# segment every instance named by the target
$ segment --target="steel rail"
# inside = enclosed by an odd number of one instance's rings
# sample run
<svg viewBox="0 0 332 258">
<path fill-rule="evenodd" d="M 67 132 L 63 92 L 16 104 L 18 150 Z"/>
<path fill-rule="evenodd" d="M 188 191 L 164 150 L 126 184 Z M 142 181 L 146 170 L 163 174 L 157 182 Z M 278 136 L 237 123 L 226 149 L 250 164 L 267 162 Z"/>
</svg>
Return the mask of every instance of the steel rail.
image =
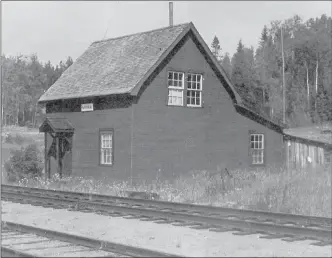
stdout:
<svg viewBox="0 0 332 258">
<path fill-rule="evenodd" d="M 133 257 L 176 257 L 174 255 L 156 251 L 147 249 L 130 246 L 112 242 L 95 239 L 90 238 L 76 235 L 69 234 L 62 232 L 44 229 L 11 222 L 5 221 L 1 221 L 2 228 L 8 230 L 34 234 L 55 240 L 63 241 L 68 243 L 87 247 L 108 252 Z"/>
<path fill-rule="evenodd" d="M 154 221 L 163 220 L 169 223 L 172 222 L 181 222 L 180 225 L 199 225 L 200 228 L 213 229 L 218 229 L 221 231 L 242 231 L 242 234 L 276 234 L 285 237 L 300 237 L 304 239 L 319 240 L 327 243 L 331 243 L 331 230 L 325 229 L 318 229 L 284 225 L 265 223 L 234 219 L 203 216 L 193 215 L 187 212 L 178 212 L 162 211 L 159 209 L 145 209 L 134 207 L 127 207 L 111 204 L 107 204 L 90 201 L 69 199 L 65 199 L 22 193 L 12 193 L 2 192 L 2 198 L 9 200 L 15 199 L 15 201 L 45 206 L 60 208 L 76 207 L 76 210 L 81 211 L 92 212 L 117 216 L 131 215 L 134 218 Z"/>
<path fill-rule="evenodd" d="M 23 252 L 10 248 L 2 246 L 1 247 L 1 257 L 31 257 L 38 258 L 36 257 L 41 257 L 43 256 L 39 256 L 28 254 L 30 253 Z"/>
<path fill-rule="evenodd" d="M 192 214 L 198 214 L 207 216 L 230 217 L 235 217 L 241 219 L 250 219 L 259 222 L 276 222 L 280 224 L 291 224 L 305 226 L 311 226 L 332 228 L 332 218 L 319 217 L 315 216 L 295 215 L 293 214 L 279 213 L 230 208 L 191 204 L 177 203 L 164 201 L 160 201 L 122 197 L 76 192 L 51 190 L 14 186 L 2 185 L 2 189 L 7 192 L 10 190 L 29 193 L 34 192 L 45 195 L 58 196 L 64 195 L 73 198 L 95 201 L 100 201 L 106 203 L 115 203 L 123 205 L 131 205 L 162 209 L 174 211 L 190 212 Z"/>
</svg>

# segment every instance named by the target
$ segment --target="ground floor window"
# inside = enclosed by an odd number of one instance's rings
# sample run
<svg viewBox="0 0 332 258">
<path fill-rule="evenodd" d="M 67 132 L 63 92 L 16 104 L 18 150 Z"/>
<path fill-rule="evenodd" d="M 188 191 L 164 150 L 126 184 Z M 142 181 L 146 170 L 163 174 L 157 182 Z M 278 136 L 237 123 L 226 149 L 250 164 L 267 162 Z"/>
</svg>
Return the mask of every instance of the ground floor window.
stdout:
<svg viewBox="0 0 332 258">
<path fill-rule="evenodd" d="M 108 129 L 106 130 L 100 130 L 100 164 L 103 165 L 113 165 L 113 156 L 114 158 L 113 152 L 114 150 L 113 145 L 113 141 L 114 133 L 113 129 Z"/>
<path fill-rule="evenodd" d="M 250 134 L 250 146 L 251 162 L 253 165 L 257 165 L 264 164 L 264 134 L 260 134 L 254 133 L 256 134 Z"/>
</svg>

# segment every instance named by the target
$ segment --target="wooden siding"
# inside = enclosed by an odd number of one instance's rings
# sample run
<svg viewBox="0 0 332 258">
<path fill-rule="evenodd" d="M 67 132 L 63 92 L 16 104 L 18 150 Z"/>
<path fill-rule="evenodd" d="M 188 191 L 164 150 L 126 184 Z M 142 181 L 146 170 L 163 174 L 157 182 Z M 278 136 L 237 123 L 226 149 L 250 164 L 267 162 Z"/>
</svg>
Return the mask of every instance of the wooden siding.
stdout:
<svg viewBox="0 0 332 258">
<path fill-rule="evenodd" d="M 134 109 L 134 134 L 133 157 L 134 176 L 138 178 L 145 177 L 154 178 L 158 172 L 165 178 L 173 178 L 177 175 L 195 170 L 216 170 L 218 166 L 231 168 L 251 168 L 248 135 L 250 130 L 264 134 L 266 143 L 266 156 L 265 165 L 280 165 L 283 160 L 283 140 L 282 135 L 237 113 L 230 97 L 190 37 L 184 45 L 161 71 L 144 91 Z M 198 108 L 167 106 L 168 89 L 167 84 L 167 74 L 168 70 L 187 72 L 193 72 L 203 74 L 203 108 Z"/>
<path fill-rule="evenodd" d="M 47 105 L 47 117 L 62 116 L 68 118 L 75 129 L 73 140 L 72 165 L 72 175 L 79 176 L 107 177 L 119 179 L 128 179 L 132 175 L 134 179 L 155 179 L 158 173 L 162 178 L 173 179 L 178 175 L 187 173 L 194 170 L 216 170 L 218 166 L 230 168 L 252 168 L 248 137 L 250 131 L 264 134 L 265 142 L 265 165 L 282 165 L 284 156 L 283 151 L 283 135 L 242 115 L 237 112 L 229 95 L 191 38 L 189 38 L 169 62 L 164 64 L 160 71 L 135 101 L 129 97 L 121 97 L 97 98 L 70 102 L 61 102 Z M 167 70 L 203 73 L 203 104 L 202 108 L 167 106 Z M 114 163 L 112 167 L 99 166 L 99 131 L 103 128 L 114 128 Z M 79 103 L 89 103 L 94 102 L 96 109 L 92 112 L 79 112 Z M 106 104 L 102 108 L 97 104 L 102 102 Z"/>
<path fill-rule="evenodd" d="M 322 147 L 306 143 L 302 142 L 304 141 L 291 140 L 290 139 L 286 141 L 286 147 L 288 167 L 291 169 L 299 169 L 309 167 L 315 167 L 325 163 L 330 162 L 330 152 Z"/>
</svg>

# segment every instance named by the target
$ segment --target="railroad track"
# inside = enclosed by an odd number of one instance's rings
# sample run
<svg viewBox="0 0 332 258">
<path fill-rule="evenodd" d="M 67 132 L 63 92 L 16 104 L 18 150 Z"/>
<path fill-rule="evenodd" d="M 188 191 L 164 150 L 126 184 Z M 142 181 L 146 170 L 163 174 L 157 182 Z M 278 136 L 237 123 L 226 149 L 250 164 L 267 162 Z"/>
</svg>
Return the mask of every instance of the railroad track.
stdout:
<svg viewBox="0 0 332 258">
<path fill-rule="evenodd" d="M 65 233 L 61 232 L 48 230 L 9 222 L 2 221 L 2 230 L 1 234 L 2 238 L 1 255 L 3 257 L 46 257 L 44 256 L 54 257 L 59 256 L 66 257 L 168 257 L 173 255 L 155 251 L 104 241 L 89 238 Z"/>
<path fill-rule="evenodd" d="M 294 241 L 310 239 L 318 241 L 311 244 L 316 245 L 332 245 L 331 218 L 315 217 L 277 213 L 206 206 L 139 199 L 83 193 L 50 190 L 4 185 L 2 185 L 2 199 L 14 202 L 25 203 L 47 207 L 74 210 L 85 212 L 92 212 L 104 215 L 138 219 L 148 221 L 153 221 L 157 223 L 169 223 L 180 226 L 188 226 L 199 229 L 207 229 L 218 232 L 233 231 L 233 234 L 240 235 L 261 234 L 260 238 L 280 238 L 286 241 Z"/>
</svg>

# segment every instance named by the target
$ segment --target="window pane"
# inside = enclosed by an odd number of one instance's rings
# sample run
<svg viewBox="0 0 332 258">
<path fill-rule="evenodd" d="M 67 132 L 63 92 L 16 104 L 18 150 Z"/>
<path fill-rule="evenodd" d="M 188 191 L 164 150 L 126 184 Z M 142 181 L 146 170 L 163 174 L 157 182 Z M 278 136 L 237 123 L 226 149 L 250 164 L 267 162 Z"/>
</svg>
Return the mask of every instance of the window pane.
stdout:
<svg viewBox="0 0 332 258">
<path fill-rule="evenodd" d="M 181 90 L 169 89 L 169 97 L 168 104 L 175 105 L 181 105 L 182 107 L 183 103 L 183 99 L 182 95 L 183 91 Z"/>
<path fill-rule="evenodd" d="M 251 135 L 251 142 L 255 141 L 254 140 L 254 135 Z"/>
<path fill-rule="evenodd" d="M 100 158 L 100 163 L 103 164 L 109 164 L 111 163 L 107 161 L 110 159 L 106 157 L 112 155 L 112 146 L 113 134 L 110 132 L 107 133 L 101 133 L 100 138 L 101 136 L 101 141 Z"/>
<path fill-rule="evenodd" d="M 196 75 L 193 75 L 192 77 L 193 79 L 191 80 L 196 81 Z"/>
<path fill-rule="evenodd" d="M 168 74 L 168 79 L 171 80 L 173 79 L 173 74 L 174 73 L 170 72 Z"/>
<path fill-rule="evenodd" d="M 191 81 L 191 74 L 188 74 L 187 80 L 190 81 Z"/>
<path fill-rule="evenodd" d="M 200 84 L 201 83 L 197 83 L 197 89 L 201 89 Z"/>
<path fill-rule="evenodd" d="M 200 98 L 196 98 L 196 104 L 199 105 L 200 105 Z"/>
<path fill-rule="evenodd" d="M 183 74 L 181 72 L 179 75 L 179 80 L 181 80 L 182 82 Z"/>
<path fill-rule="evenodd" d="M 192 87 L 192 83 L 190 82 L 188 82 L 188 89 L 191 89 Z"/>
<path fill-rule="evenodd" d="M 178 80 L 178 73 L 174 73 L 174 80 Z"/>
</svg>

